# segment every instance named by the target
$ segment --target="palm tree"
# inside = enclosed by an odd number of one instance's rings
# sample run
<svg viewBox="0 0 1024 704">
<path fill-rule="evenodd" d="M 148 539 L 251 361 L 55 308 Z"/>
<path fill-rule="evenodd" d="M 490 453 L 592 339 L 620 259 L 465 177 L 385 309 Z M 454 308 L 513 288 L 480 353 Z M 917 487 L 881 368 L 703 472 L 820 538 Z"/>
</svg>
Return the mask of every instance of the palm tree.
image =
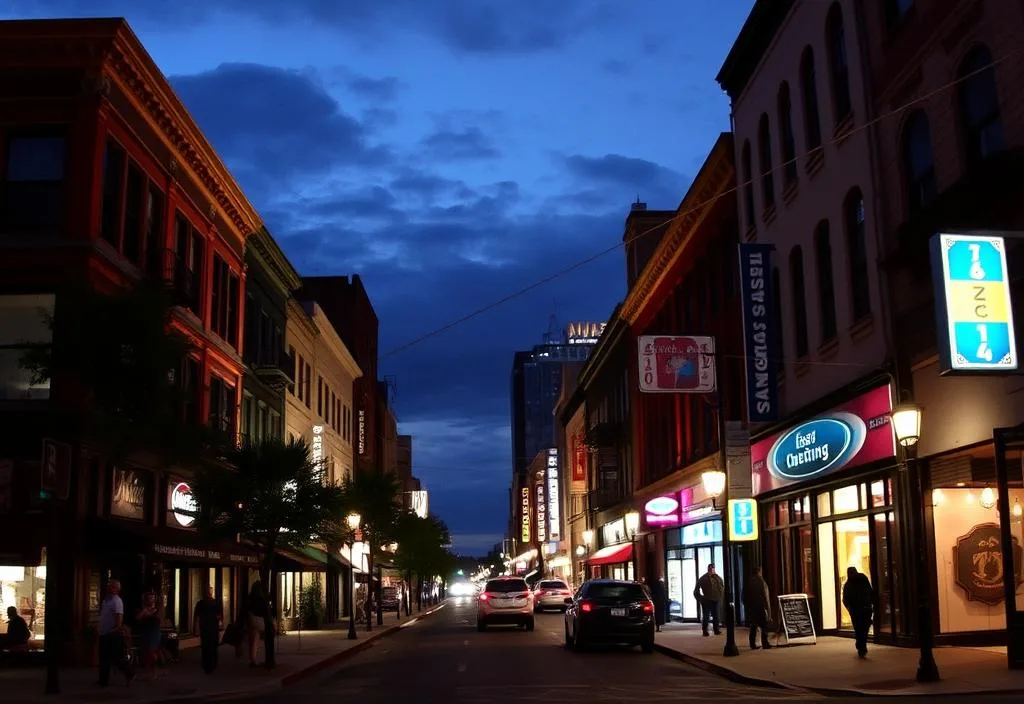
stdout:
<svg viewBox="0 0 1024 704">
<path fill-rule="evenodd" d="M 396 536 L 399 547 L 395 560 L 397 565 L 406 572 L 407 582 L 411 585 L 413 572 L 417 577 L 417 608 L 421 609 L 422 579 L 447 574 L 453 567 L 453 557 L 446 547 L 450 542 L 449 532 L 445 523 L 435 516 L 423 518 L 412 512 L 405 512 L 400 515 L 396 527 Z"/>
<path fill-rule="evenodd" d="M 257 443 L 246 443 L 229 454 L 228 461 L 231 469 L 212 465 L 199 473 L 193 489 L 197 504 L 199 531 L 207 536 L 232 539 L 238 536 L 253 546 L 259 561 L 260 580 L 268 590 L 273 583 L 275 554 L 279 548 L 302 549 L 316 544 L 339 545 L 342 534 L 341 518 L 344 514 L 344 496 L 341 487 L 324 481 L 322 464 L 311 459 L 309 448 L 301 438 L 286 442 L 269 437 Z M 267 667 L 275 665 L 273 615 L 268 609 L 265 626 L 265 650 Z"/>
<path fill-rule="evenodd" d="M 368 590 L 372 589 L 378 605 L 378 623 L 382 621 L 382 616 L 379 590 L 373 584 L 375 551 L 396 540 L 396 520 L 402 509 L 399 500 L 399 484 L 396 476 L 377 467 L 369 470 L 356 470 L 344 483 L 342 489 L 346 511 L 357 513 L 361 516 L 360 530 L 364 541 L 367 545 L 368 567 Z M 373 628 L 368 617 L 367 630 Z"/>
</svg>

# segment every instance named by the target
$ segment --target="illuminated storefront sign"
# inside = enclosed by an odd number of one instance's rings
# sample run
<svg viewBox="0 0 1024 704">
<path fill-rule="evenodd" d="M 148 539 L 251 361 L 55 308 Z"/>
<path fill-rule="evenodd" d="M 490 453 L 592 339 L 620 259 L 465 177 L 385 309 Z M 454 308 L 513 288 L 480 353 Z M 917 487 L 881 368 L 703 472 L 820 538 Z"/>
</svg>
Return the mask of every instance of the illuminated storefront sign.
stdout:
<svg viewBox="0 0 1024 704">
<path fill-rule="evenodd" d="M 546 471 L 547 477 L 547 489 L 548 539 L 552 541 L 560 541 L 560 498 L 559 489 L 558 450 L 553 448 L 548 450 Z"/>
<path fill-rule="evenodd" d="M 196 520 L 197 502 L 188 483 L 178 482 L 169 490 L 169 506 L 171 514 L 179 525 L 183 527 L 191 527 Z"/>
<path fill-rule="evenodd" d="M 572 457 L 572 481 L 575 483 L 585 483 L 587 479 L 587 446 L 582 428 L 572 436 L 572 444 L 573 448 Z"/>
<path fill-rule="evenodd" d="M 547 504 L 545 494 L 545 483 L 542 477 L 541 481 L 537 481 L 535 485 L 536 499 L 536 538 L 538 543 L 542 543 L 547 541 Z"/>
<path fill-rule="evenodd" d="M 942 372 L 1001 372 L 1017 370 L 1018 363 L 1005 244 L 1003 237 L 954 234 L 938 234 L 931 239 L 931 247 L 939 348 Z"/>
<path fill-rule="evenodd" d="M 715 341 L 713 337 L 690 336 L 639 336 L 638 341 L 639 390 L 645 393 L 712 393 L 716 387 L 715 358 Z"/>
<path fill-rule="evenodd" d="M 739 247 L 739 265 L 746 362 L 746 382 L 748 419 L 751 423 L 776 421 L 779 417 L 776 360 L 779 341 L 775 339 L 776 322 L 773 318 L 775 310 L 771 282 L 771 256 L 774 245 L 761 243 L 741 243 Z"/>
<path fill-rule="evenodd" d="M 365 454 L 365 432 L 366 434 L 365 412 L 361 408 L 358 413 L 357 444 L 358 454 L 361 455 Z"/>
<path fill-rule="evenodd" d="M 521 541 L 529 544 L 531 536 L 530 507 L 530 491 L 528 486 L 521 489 Z"/>
<path fill-rule="evenodd" d="M 320 425 L 314 425 L 312 429 L 311 457 L 312 461 L 319 471 L 323 472 L 323 434 L 324 426 Z"/>
<path fill-rule="evenodd" d="M 868 392 L 832 410 L 798 425 L 783 433 L 762 440 L 751 447 L 752 479 L 753 491 L 755 495 L 800 482 L 832 474 L 844 468 L 854 467 L 895 456 L 895 438 L 889 416 L 892 409 L 890 389 L 888 384 Z"/>
<path fill-rule="evenodd" d="M 428 492 L 425 490 L 415 490 L 411 492 L 411 509 L 415 514 L 421 518 L 426 518 L 428 515 Z"/>
<path fill-rule="evenodd" d="M 646 523 L 651 526 L 665 527 L 679 525 L 685 521 L 685 511 L 692 503 L 693 488 L 685 488 L 679 492 L 660 496 L 649 500 L 644 507 L 644 518 Z"/>
<path fill-rule="evenodd" d="M 568 325 L 567 336 L 568 344 L 595 344 L 605 329 L 607 323 L 587 322 L 573 322 Z"/>
</svg>

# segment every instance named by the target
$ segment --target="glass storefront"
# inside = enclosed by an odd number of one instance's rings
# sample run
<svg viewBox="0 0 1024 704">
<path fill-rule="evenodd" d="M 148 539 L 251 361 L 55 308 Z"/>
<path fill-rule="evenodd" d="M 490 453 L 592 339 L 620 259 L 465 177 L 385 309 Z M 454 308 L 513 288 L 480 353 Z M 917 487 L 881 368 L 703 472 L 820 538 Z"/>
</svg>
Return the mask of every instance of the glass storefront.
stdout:
<svg viewBox="0 0 1024 704">
<path fill-rule="evenodd" d="M 763 503 L 761 510 L 765 520 L 764 547 L 764 572 L 772 594 L 805 593 L 820 616 L 820 630 L 853 630 L 849 615 L 841 602 L 842 589 L 847 579 L 847 568 L 851 566 L 868 576 L 875 590 L 877 602 L 873 628 L 880 633 L 899 633 L 902 627 L 902 611 L 897 596 L 902 590 L 895 564 L 899 563 L 899 535 L 895 517 L 893 480 L 887 477 L 861 481 L 825 491 L 806 493 Z"/>
<path fill-rule="evenodd" d="M 696 621 L 700 616 L 697 601 L 693 594 L 699 577 L 706 572 L 708 564 L 715 564 L 720 574 L 723 566 L 722 539 L 722 523 L 719 519 L 686 525 L 678 529 L 671 529 L 665 532 L 667 589 L 669 602 L 669 616 L 674 619 Z"/>
<path fill-rule="evenodd" d="M 18 614 L 25 620 L 34 639 L 43 639 L 44 635 L 45 593 L 46 565 L 36 566 L 12 566 L 0 565 L 0 632 L 7 633 L 7 609 L 13 606 L 18 610 Z"/>
</svg>

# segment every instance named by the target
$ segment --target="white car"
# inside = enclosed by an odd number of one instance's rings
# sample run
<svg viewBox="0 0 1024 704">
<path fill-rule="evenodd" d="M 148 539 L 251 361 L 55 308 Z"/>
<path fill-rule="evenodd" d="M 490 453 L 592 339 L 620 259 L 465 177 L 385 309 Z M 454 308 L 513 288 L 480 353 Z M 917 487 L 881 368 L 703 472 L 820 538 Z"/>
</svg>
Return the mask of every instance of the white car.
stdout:
<svg viewBox="0 0 1024 704">
<path fill-rule="evenodd" d="M 530 631 L 534 631 L 533 601 L 529 587 L 522 577 L 504 577 L 489 580 L 478 598 L 477 629 L 483 632 L 489 625 L 502 624 L 512 624 L 521 626 Z"/>
<path fill-rule="evenodd" d="M 534 611 L 538 612 L 548 609 L 555 609 L 564 612 L 566 608 L 565 600 L 573 595 L 568 586 L 563 580 L 542 580 L 536 586 L 533 593 L 534 603 Z"/>
</svg>

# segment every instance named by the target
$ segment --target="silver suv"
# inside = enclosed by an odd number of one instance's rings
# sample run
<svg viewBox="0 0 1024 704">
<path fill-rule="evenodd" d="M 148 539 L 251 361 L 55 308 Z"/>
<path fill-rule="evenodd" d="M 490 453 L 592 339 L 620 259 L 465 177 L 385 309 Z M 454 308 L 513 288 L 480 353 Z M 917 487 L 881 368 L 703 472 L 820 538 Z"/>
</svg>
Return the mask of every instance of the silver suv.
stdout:
<svg viewBox="0 0 1024 704">
<path fill-rule="evenodd" d="M 533 600 L 529 587 L 524 579 L 519 577 L 506 577 L 489 580 L 478 598 L 477 629 L 482 632 L 491 624 L 512 624 L 521 626 L 530 631 L 534 630 Z"/>
</svg>

